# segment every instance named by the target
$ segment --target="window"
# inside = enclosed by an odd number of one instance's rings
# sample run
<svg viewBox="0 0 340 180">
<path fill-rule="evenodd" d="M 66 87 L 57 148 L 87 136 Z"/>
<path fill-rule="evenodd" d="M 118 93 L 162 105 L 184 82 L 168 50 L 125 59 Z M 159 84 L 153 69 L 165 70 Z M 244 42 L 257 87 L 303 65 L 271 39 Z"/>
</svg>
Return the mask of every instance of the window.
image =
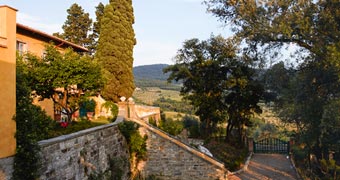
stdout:
<svg viewBox="0 0 340 180">
<path fill-rule="evenodd" d="M 17 41 L 16 44 L 16 48 L 19 54 L 19 55 L 23 55 L 23 52 L 24 54 L 27 50 L 27 44 L 26 43 L 21 41 Z"/>
</svg>

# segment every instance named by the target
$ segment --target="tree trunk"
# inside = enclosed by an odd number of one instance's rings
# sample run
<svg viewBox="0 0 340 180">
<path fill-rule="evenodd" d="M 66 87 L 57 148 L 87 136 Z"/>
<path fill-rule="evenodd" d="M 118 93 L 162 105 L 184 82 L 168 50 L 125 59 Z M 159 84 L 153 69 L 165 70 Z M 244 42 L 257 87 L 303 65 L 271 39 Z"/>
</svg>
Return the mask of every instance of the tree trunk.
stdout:
<svg viewBox="0 0 340 180">
<path fill-rule="evenodd" d="M 230 142 L 230 138 L 231 132 L 233 128 L 234 125 L 232 123 L 228 123 L 226 131 L 226 142 L 229 143 Z"/>
</svg>

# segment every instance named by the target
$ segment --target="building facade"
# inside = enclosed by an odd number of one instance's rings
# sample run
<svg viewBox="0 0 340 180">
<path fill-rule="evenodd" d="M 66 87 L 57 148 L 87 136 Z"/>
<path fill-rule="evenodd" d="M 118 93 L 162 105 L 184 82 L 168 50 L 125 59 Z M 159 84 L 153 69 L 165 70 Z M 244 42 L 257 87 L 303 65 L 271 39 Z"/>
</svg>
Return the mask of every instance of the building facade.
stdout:
<svg viewBox="0 0 340 180">
<path fill-rule="evenodd" d="M 53 43 L 61 52 L 65 49 L 70 47 L 77 52 L 88 52 L 88 50 L 83 47 L 59 38 L 16 22 L 16 14 L 17 10 L 11 7 L 4 5 L 0 5 L 0 87 L 0 98 L 3 102 L 0 106 L 0 135 L 1 139 L 0 144 L 0 159 L 15 155 L 16 143 L 14 136 L 16 129 L 16 125 L 13 119 L 16 109 L 16 53 L 23 54 L 21 53 L 29 52 L 38 56 L 44 56 L 46 44 Z M 34 102 L 39 105 L 52 117 L 54 117 L 54 111 L 53 102 L 50 100 L 46 100 L 39 102 Z"/>
</svg>

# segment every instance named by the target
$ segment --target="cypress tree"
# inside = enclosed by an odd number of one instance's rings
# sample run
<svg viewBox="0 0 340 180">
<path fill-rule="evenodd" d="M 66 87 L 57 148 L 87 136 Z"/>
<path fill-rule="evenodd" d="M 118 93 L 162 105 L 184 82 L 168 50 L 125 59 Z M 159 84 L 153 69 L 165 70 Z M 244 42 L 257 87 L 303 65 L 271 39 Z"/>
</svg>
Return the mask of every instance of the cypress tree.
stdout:
<svg viewBox="0 0 340 180">
<path fill-rule="evenodd" d="M 94 55 L 98 45 L 98 40 L 100 32 L 100 29 L 101 19 L 104 13 L 104 9 L 105 5 L 100 2 L 96 8 L 95 15 L 96 13 L 96 20 L 93 24 L 92 34 L 88 37 L 91 39 L 91 43 L 88 48 L 92 56 L 93 55 Z"/>
<path fill-rule="evenodd" d="M 103 17 L 101 19 L 100 34 L 97 51 L 95 56 L 102 66 L 104 70 L 104 76 L 106 79 L 106 83 L 102 92 L 103 97 L 113 101 L 118 102 L 120 97 L 124 96 L 128 98 L 131 97 L 135 87 L 133 80 L 133 48 L 136 43 L 135 34 L 133 29 L 134 17 L 133 13 L 132 0 L 112 0 L 109 4 L 105 6 Z"/>
</svg>

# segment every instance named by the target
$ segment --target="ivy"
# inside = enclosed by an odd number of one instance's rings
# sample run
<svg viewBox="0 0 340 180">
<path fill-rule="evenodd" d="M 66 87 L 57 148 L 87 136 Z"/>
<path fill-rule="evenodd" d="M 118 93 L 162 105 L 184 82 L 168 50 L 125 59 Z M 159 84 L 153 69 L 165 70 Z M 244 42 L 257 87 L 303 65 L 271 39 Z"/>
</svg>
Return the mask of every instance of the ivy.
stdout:
<svg viewBox="0 0 340 180">
<path fill-rule="evenodd" d="M 118 107 L 114 102 L 110 101 L 107 101 L 101 106 L 107 109 L 111 109 L 110 110 L 112 114 L 112 118 L 108 121 L 114 122 L 116 119 L 118 115 L 118 111 L 119 111 Z"/>
</svg>

